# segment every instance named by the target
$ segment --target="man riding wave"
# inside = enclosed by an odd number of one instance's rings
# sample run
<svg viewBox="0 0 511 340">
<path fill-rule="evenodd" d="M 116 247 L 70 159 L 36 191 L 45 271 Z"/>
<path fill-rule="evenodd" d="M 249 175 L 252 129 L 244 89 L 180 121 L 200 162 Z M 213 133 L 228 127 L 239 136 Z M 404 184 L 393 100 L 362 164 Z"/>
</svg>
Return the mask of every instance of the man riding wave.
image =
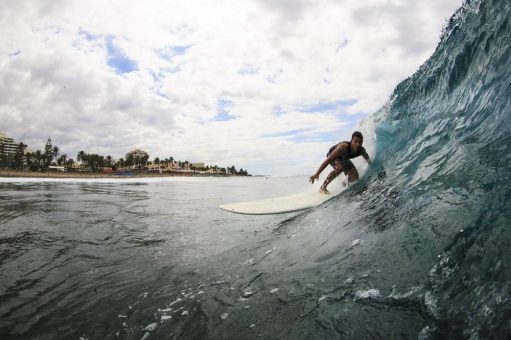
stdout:
<svg viewBox="0 0 511 340">
<path fill-rule="evenodd" d="M 330 164 L 334 168 L 327 177 L 321 187 L 320 192 L 325 194 L 329 194 L 327 187 L 341 172 L 348 176 L 348 183 L 352 183 L 360 178 L 357 169 L 351 161 L 351 159 L 361 156 L 371 165 L 371 162 L 367 153 L 364 147 L 362 147 L 363 139 L 363 134 L 356 130 L 352 135 L 351 141 L 344 141 L 332 146 L 327 154 L 327 157 L 320 166 L 317 172 L 308 179 L 313 184 L 315 180 L 319 180 L 319 176 L 324 169 Z"/>
</svg>

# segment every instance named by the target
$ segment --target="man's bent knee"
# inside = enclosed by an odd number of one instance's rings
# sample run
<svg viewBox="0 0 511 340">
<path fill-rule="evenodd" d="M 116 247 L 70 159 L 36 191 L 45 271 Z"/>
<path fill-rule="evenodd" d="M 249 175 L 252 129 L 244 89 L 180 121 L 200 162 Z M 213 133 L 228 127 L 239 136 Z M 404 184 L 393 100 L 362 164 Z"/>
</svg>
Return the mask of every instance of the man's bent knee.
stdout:
<svg viewBox="0 0 511 340">
<path fill-rule="evenodd" d="M 358 174 L 356 174 L 348 176 L 348 181 L 351 183 L 357 181 L 359 178 Z"/>
<path fill-rule="evenodd" d="M 353 168 L 349 170 L 347 176 L 348 174 L 348 182 L 352 183 L 353 182 L 357 181 L 359 179 L 359 175 L 357 170 L 354 168 Z"/>
</svg>

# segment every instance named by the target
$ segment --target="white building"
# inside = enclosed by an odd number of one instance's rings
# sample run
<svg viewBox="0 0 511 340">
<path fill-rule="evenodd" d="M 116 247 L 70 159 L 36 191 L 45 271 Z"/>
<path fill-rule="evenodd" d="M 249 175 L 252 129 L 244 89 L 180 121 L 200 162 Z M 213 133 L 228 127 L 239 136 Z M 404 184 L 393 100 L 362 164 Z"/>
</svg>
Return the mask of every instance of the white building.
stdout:
<svg viewBox="0 0 511 340">
<path fill-rule="evenodd" d="M 18 144 L 16 144 L 12 138 L 8 137 L 1 133 L 0 134 L 0 155 L 4 155 L 6 156 L 10 155 L 14 156 L 15 155 L 17 150 Z"/>
</svg>

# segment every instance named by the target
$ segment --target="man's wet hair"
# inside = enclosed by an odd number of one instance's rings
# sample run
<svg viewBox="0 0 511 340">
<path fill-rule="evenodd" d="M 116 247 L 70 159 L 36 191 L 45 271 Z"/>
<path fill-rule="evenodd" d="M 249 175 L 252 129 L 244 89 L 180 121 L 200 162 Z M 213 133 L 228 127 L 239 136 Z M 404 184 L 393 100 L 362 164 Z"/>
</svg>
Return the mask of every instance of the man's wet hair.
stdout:
<svg viewBox="0 0 511 340">
<path fill-rule="evenodd" d="M 351 137 L 352 141 L 355 137 L 358 137 L 362 142 L 363 140 L 363 136 L 361 132 L 357 131 L 355 131 L 352 135 L 352 139 Z"/>
</svg>

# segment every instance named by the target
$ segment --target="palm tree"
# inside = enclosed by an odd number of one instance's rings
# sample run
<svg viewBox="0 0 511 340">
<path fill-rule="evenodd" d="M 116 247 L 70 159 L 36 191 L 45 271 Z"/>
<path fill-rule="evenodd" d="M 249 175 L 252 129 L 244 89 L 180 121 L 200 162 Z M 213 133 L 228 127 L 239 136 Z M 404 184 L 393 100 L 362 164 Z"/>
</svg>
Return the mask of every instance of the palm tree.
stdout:
<svg viewBox="0 0 511 340">
<path fill-rule="evenodd" d="M 125 165 L 128 167 L 134 166 L 135 164 L 135 158 L 133 154 L 128 154 L 126 158 Z"/>
<path fill-rule="evenodd" d="M 67 154 L 64 154 L 59 157 L 58 157 L 57 161 L 57 165 L 64 165 L 66 164 Z"/>
<path fill-rule="evenodd" d="M 81 162 L 84 161 L 85 152 L 83 150 L 81 151 L 77 154 L 77 161 Z"/>
<path fill-rule="evenodd" d="M 15 163 L 17 168 L 21 170 L 23 170 L 25 158 L 25 154 L 24 152 L 27 145 L 22 142 L 20 142 L 17 147 L 15 157 Z"/>
<path fill-rule="evenodd" d="M 54 146 L 51 153 L 52 155 L 52 159 L 55 158 L 55 160 L 58 160 L 59 151 L 59 147 L 58 146 Z"/>
<path fill-rule="evenodd" d="M 146 165 L 147 165 L 149 157 L 150 156 L 146 154 L 141 158 L 142 164 L 144 167 L 144 169 Z"/>
<path fill-rule="evenodd" d="M 120 168 L 124 168 L 126 165 L 125 160 L 122 158 L 120 158 L 117 163 L 117 167 Z"/>
<path fill-rule="evenodd" d="M 35 157 L 37 166 L 37 169 L 40 170 L 41 168 L 41 162 L 44 158 L 44 155 L 41 150 L 37 150 L 35 153 Z"/>
<path fill-rule="evenodd" d="M 71 159 L 68 159 L 65 164 L 67 164 L 65 165 L 69 168 L 72 168 L 74 163 L 74 161 L 71 157 Z"/>
</svg>

